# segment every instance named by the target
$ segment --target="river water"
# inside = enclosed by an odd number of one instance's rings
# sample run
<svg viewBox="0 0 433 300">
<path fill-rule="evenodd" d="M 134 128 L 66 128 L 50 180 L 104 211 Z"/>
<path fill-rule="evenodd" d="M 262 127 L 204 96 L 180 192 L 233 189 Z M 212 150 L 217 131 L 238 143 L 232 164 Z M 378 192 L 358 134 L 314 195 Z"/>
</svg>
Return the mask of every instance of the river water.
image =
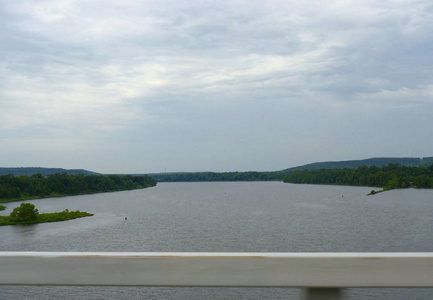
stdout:
<svg viewBox="0 0 433 300">
<path fill-rule="evenodd" d="M 63 222 L 21 226 L 0 226 L 0 251 L 85 251 L 158 252 L 433 252 L 433 191 L 409 189 L 391 191 L 371 196 L 365 196 L 372 188 L 355 187 L 287 184 L 279 182 L 213 182 L 209 183 L 159 183 L 156 187 L 140 190 L 28 201 L 36 205 L 40 212 L 52 212 L 66 209 L 93 212 L 96 216 Z M 0 290 L 0 298 L 9 299 L 180 299 L 302 299 L 302 291 L 298 289 L 228 288 L 154 288 L 132 287 L 21 287 L 2 286 Z M 433 299 L 433 289 L 349 289 L 345 291 L 346 299 Z M 7 210 L 1 213 L 5 216 L 20 203 L 7 203 Z"/>
</svg>

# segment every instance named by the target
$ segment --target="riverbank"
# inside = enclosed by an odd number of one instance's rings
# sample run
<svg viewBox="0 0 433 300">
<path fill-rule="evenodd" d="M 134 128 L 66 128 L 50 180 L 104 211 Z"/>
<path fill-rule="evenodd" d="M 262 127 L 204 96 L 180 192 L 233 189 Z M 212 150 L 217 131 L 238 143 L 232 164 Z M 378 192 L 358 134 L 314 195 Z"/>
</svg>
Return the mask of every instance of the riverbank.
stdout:
<svg viewBox="0 0 433 300">
<path fill-rule="evenodd" d="M 23 196 L 19 198 L 9 199 L 0 199 L 0 203 L 8 203 L 22 201 L 31 200 L 35 200 L 49 198 L 57 198 L 70 196 L 87 195 L 87 193 L 85 194 L 72 195 L 54 194 L 43 196 Z"/>
</svg>

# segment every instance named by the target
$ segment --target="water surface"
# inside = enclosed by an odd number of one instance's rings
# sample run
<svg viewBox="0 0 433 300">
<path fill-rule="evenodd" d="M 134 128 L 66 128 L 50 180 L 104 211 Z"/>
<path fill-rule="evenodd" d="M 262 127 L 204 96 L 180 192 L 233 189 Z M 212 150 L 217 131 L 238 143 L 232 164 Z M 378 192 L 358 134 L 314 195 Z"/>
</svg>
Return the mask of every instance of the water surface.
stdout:
<svg viewBox="0 0 433 300">
<path fill-rule="evenodd" d="M 91 211 L 95 216 L 66 222 L 41 224 L 26 226 L 10 226 L 0 227 L 0 251 L 72 251 L 209 252 L 433 252 L 432 218 L 433 200 L 433 191 L 408 189 L 391 191 L 373 196 L 365 196 L 372 188 L 356 187 L 286 184 L 279 182 L 213 182 L 209 183 L 159 183 L 156 187 L 142 190 L 27 201 L 34 203 L 41 212 L 61 211 L 65 209 Z M 132 299 L 300 299 L 301 292 L 296 289 L 240 289 L 174 288 L 26 287 L 0 287 L 0 293 L 7 299 L 58 299 L 60 293 L 71 299 L 117 299 L 121 297 Z M 370 290 L 356 289 L 347 291 L 348 299 L 433 299 L 433 290 L 427 289 Z M 2 214 L 8 214 L 20 203 L 10 203 Z"/>
</svg>

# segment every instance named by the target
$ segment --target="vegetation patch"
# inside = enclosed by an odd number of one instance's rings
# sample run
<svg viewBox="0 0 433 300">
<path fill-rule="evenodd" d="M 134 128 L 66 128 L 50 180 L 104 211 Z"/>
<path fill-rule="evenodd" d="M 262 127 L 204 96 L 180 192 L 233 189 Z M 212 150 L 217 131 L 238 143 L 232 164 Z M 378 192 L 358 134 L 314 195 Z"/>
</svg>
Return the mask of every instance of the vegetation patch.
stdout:
<svg viewBox="0 0 433 300">
<path fill-rule="evenodd" d="M 0 211 L 3 211 L 7 208 L 5 206 L 1 205 L 0 206 Z"/>
<path fill-rule="evenodd" d="M 18 207 L 13 210 L 9 216 L 0 216 L 0 226 L 6 225 L 27 224 L 34 224 L 41 223 L 54 222 L 65 221 L 88 216 L 92 216 L 94 214 L 85 212 L 78 211 L 70 211 L 67 209 L 61 212 L 49 213 L 44 213 L 40 214 L 37 208 L 33 204 L 27 203 L 23 203 Z"/>
<path fill-rule="evenodd" d="M 176 173 L 168 173 L 152 174 L 152 177 L 156 179 L 159 182 L 203 182 L 226 181 L 282 181 L 284 173 L 279 172 L 261 172 L 249 171 L 247 172 L 224 172 L 220 173 L 214 172 L 198 172 Z"/>
<path fill-rule="evenodd" d="M 372 190 L 368 195 L 367 193 L 368 196 L 377 194 L 386 191 L 384 190 Z"/>
<path fill-rule="evenodd" d="M 149 176 L 145 175 L 136 176 L 128 175 L 69 175 L 64 173 L 62 174 L 50 174 L 45 177 L 41 174 L 35 174 L 31 176 L 21 175 L 20 176 L 6 175 L 0 176 L 0 202 L 8 202 L 53 197 L 99 193 L 139 189 L 155 186 L 157 184 L 156 180 Z"/>
<path fill-rule="evenodd" d="M 297 171 L 284 176 L 284 182 L 291 183 L 320 184 L 360 186 L 383 187 L 383 190 L 372 190 L 369 195 L 373 195 L 385 191 L 401 188 L 433 188 L 433 165 L 426 167 L 417 167 L 403 166 L 396 163 L 391 163 L 386 166 L 379 167 L 375 166 L 361 166 L 356 169 L 335 169 L 307 170 Z"/>
</svg>

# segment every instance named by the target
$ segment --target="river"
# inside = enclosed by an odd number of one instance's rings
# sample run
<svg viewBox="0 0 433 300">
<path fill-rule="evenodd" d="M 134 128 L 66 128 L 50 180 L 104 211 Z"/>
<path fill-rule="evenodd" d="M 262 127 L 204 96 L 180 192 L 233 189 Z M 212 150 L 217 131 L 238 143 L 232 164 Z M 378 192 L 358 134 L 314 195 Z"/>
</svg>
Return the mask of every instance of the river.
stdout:
<svg viewBox="0 0 433 300">
<path fill-rule="evenodd" d="M 286 184 L 279 182 L 208 182 L 204 183 L 159 183 L 156 187 L 140 190 L 28 201 L 36 205 L 40 212 L 60 211 L 66 209 L 93 212 L 96 216 L 63 222 L 21 226 L 0 226 L 0 251 L 80 251 L 201 252 L 433 252 L 433 191 L 409 189 L 391 191 L 367 197 L 372 188 L 360 187 Z M 2 286 L 0 290 L 0 297 L 6 299 L 155 299 L 301 299 L 301 289 L 191 288 L 95 287 L 18 287 Z M 433 289 L 349 289 L 345 291 L 347 299 L 433 299 Z M 7 215 L 19 202 L 7 204 L 7 210 L 0 214 Z"/>
</svg>

